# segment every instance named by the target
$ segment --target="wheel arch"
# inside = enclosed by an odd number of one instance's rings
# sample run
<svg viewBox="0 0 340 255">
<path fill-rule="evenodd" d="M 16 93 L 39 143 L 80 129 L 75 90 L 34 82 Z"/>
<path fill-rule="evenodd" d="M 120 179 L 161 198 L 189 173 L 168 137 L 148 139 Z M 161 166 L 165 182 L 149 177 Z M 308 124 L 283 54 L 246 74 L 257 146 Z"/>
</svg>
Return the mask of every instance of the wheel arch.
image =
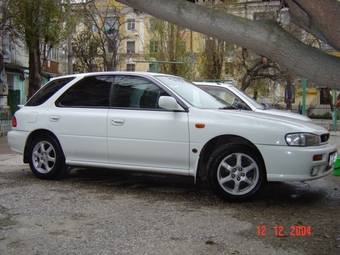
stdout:
<svg viewBox="0 0 340 255">
<path fill-rule="evenodd" d="M 64 156 L 64 153 L 58 138 L 57 137 L 54 133 L 48 130 L 44 129 L 39 129 L 32 132 L 31 132 L 26 141 L 26 142 L 23 155 L 23 162 L 25 163 L 29 163 L 29 158 L 28 160 L 29 154 L 29 148 L 32 141 L 37 137 L 41 135 L 50 135 L 58 142 Z"/>
<path fill-rule="evenodd" d="M 259 150 L 252 142 L 245 138 L 240 136 L 234 135 L 222 135 L 212 139 L 206 143 L 200 153 L 200 157 L 199 162 L 197 167 L 196 178 L 197 179 L 201 180 L 205 180 L 205 178 L 207 171 L 207 165 L 210 157 L 215 150 L 221 146 L 225 144 L 236 144 L 244 146 L 251 150 L 258 155 L 263 164 L 265 172 L 266 174 L 266 167 L 265 162 L 260 151 Z"/>
</svg>

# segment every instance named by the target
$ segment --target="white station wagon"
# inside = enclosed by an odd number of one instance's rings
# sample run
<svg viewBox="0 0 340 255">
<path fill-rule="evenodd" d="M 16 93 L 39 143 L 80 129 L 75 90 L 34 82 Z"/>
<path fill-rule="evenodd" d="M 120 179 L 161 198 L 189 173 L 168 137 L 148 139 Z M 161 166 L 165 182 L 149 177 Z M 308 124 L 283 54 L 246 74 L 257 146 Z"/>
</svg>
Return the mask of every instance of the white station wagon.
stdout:
<svg viewBox="0 0 340 255">
<path fill-rule="evenodd" d="M 206 92 L 181 77 L 158 73 L 120 72 L 102 72 L 100 73 L 85 73 L 54 78 L 37 92 L 13 117 L 13 128 L 8 134 L 8 141 L 13 151 L 23 154 L 23 163 L 29 163 L 32 172 L 38 177 L 44 179 L 54 179 L 69 166 L 74 167 L 87 167 L 106 168 L 188 176 L 192 176 L 195 181 L 199 178 L 207 181 L 208 185 L 217 196 L 226 201 L 244 201 L 259 193 L 267 181 L 303 181 L 317 179 L 332 172 L 337 153 L 336 147 L 328 143 L 329 131 L 310 122 L 284 117 L 236 109 L 224 101 Z"/>
<path fill-rule="evenodd" d="M 243 91 L 231 84 L 226 83 L 210 82 L 194 82 L 194 84 L 210 93 L 215 95 L 237 108 L 244 110 L 249 110 L 257 112 L 260 112 L 268 114 L 275 115 L 308 121 L 312 120 L 308 117 L 300 114 L 294 113 L 290 111 L 273 109 L 272 108 L 268 108 L 264 105 L 259 103 L 255 100 L 249 96 Z"/>
</svg>

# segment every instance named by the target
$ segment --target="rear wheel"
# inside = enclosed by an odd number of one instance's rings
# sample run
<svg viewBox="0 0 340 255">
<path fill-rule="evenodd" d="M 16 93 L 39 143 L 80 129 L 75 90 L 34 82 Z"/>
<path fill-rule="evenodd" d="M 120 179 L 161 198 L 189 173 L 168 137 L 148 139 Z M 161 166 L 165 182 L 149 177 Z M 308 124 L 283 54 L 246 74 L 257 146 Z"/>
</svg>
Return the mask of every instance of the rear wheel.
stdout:
<svg viewBox="0 0 340 255">
<path fill-rule="evenodd" d="M 29 163 L 31 170 L 38 178 L 45 179 L 55 179 L 61 172 L 64 166 L 64 156 L 60 146 L 56 139 L 50 135 L 43 134 L 35 138 L 31 144 L 29 151 Z"/>
<path fill-rule="evenodd" d="M 240 145 L 226 144 L 215 150 L 215 151 L 210 158 L 208 163 L 207 180 L 209 186 L 218 197 L 226 201 L 237 202 L 241 202 L 250 199 L 259 193 L 263 187 L 266 181 L 264 165 L 257 153 L 250 149 Z"/>
</svg>

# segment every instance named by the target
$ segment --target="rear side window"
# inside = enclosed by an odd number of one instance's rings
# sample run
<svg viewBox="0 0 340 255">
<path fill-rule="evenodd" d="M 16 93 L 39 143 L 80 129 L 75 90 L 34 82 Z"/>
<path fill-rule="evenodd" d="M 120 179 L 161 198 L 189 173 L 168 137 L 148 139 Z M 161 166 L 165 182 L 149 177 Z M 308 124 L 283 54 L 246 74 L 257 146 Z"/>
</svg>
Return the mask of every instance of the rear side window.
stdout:
<svg viewBox="0 0 340 255">
<path fill-rule="evenodd" d="M 70 77 L 68 78 L 63 78 L 51 81 L 44 86 L 27 101 L 26 106 L 37 106 L 42 104 L 46 101 L 60 89 L 69 82 L 74 79 L 74 77 Z"/>
<path fill-rule="evenodd" d="M 109 108 L 109 100 L 113 76 L 94 76 L 92 77 L 86 77 L 75 84 L 62 95 L 56 102 L 56 106 L 61 107 L 88 107 Z"/>
</svg>

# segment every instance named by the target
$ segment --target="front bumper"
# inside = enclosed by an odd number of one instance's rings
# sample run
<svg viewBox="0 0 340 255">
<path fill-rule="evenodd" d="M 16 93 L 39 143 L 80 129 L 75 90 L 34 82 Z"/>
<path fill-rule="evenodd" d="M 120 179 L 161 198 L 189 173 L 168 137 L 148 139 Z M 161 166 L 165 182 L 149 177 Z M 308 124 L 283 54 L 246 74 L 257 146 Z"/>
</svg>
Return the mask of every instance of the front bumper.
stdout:
<svg viewBox="0 0 340 255">
<path fill-rule="evenodd" d="M 258 147 L 262 154 L 266 166 L 267 174 L 267 181 L 306 181 L 320 178 L 327 175 L 333 171 L 333 162 L 330 156 L 333 155 L 333 160 L 336 155 L 337 148 L 329 143 L 325 145 L 306 147 L 280 146 L 273 146 L 259 145 Z M 321 158 L 317 160 L 313 158 Z M 317 155 L 319 157 L 313 157 Z"/>
</svg>

